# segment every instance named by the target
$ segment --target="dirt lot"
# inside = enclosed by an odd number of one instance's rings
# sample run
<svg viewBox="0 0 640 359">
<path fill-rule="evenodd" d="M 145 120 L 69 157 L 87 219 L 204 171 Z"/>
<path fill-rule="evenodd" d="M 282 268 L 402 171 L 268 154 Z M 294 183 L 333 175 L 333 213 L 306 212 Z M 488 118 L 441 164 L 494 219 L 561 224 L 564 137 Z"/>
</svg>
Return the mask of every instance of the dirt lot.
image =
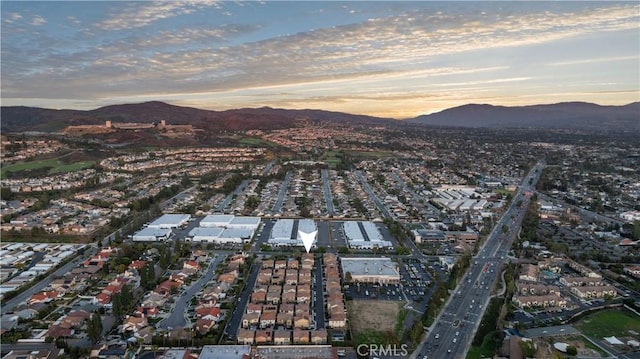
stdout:
<svg viewBox="0 0 640 359">
<path fill-rule="evenodd" d="M 353 332 L 360 333 L 368 329 L 374 329 L 378 331 L 393 331 L 397 321 L 398 314 L 403 303 L 392 301 L 361 300 L 359 301 L 347 301 L 347 311 L 349 314 L 350 325 Z"/>
</svg>

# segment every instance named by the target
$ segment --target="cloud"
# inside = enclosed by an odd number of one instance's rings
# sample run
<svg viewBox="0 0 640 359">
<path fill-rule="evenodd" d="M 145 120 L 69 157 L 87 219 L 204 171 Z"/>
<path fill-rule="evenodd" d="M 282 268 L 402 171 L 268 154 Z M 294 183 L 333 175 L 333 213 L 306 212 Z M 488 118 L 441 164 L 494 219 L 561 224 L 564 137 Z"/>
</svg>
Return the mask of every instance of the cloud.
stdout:
<svg viewBox="0 0 640 359">
<path fill-rule="evenodd" d="M 42 17 L 43 16 L 37 15 L 33 17 L 30 23 L 31 25 L 35 26 L 39 26 L 43 25 L 47 23 L 47 20 Z"/>
<path fill-rule="evenodd" d="M 163 2 L 159 4 L 140 2 L 125 5 L 111 11 L 107 19 L 97 24 L 92 34 L 84 34 L 78 46 L 64 50 L 46 44 L 49 39 L 42 36 L 37 39 L 39 46 L 24 47 L 22 42 L 3 42 L 3 96 L 28 97 L 68 97 L 104 99 L 113 96 L 210 96 L 241 94 L 245 100 L 256 93 L 271 94 L 273 102 L 302 104 L 306 101 L 338 103 L 408 101 L 412 98 L 431 96 L 451 97 L 436 91 L 466 88 L 470 91 L 491 85 L 531 82 L 538 74 L 517 72 L 521 64 L 511 64 L 508 59 L 495 58 L 487 59 L 473 57 L 474 51 L 519 48 L 594 33 L 637 30 L 640 6 L 633 3 L 581 5 L 583 9 L 528 13 L 516 3 L 501 3 L 502 10 L 461 13 L 417 10 L 369 19 L 365 22 L 325 28 L 236 45 L 232 40 L 262 30 L 262 24 L 233 24 L 214 26 L 148 29 L 143 28 L 159 20 L 190 13 L 206 6 L 218 6 L 214 3 Z M 101 30 L 120 30 L 137 29 L 130 32 L 121 31 L 117 37 L 105 36 Z M 448 59 L 457 54 L 468 62 L 448 63 Z M 288 97 L 274 95 L 283 91 L 296 94 Z M 60 84 L 64 84 L 65 91 L 59 91 Z M 60 44 L 59 39 L 48 44 Z M 262 97 L 262 104 L 270 100 Z"/>
<path fill-rule="evenodd" d="M 110 15 L 109 18 L 95 25 L 102 30 L 118 30 L 131 29 L 143 27 L 159 20 L 192 13 L 200 9 L 212 6 L 218 6 L 218 1 L 155 1 L 151 2 L 131 3 L 123 7 L 118 6 Z"/>
</svg>

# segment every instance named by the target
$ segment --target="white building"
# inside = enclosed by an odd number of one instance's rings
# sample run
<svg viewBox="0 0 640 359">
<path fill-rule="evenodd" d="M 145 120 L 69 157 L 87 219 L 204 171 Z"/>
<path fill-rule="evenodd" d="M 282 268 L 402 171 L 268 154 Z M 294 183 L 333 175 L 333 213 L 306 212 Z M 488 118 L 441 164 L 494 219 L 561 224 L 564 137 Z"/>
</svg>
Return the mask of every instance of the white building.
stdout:
<svg viewBox="0 0 640 359">
<path fill-rule="evenodd" d="M 302 219 L 298 220 L 290 219 L 281 219 L 276 222 L 272 228 L 268 244 L 275 246 L 302 246 L 303 244 L 302 240 L 299 234 L 299 230 L 306 233 L 311 233 L 317 230 L 317 227 L 315 221 L 308 219 Z M 295 229 L 297 223 L 297 231 Z"/>
<path fill-rule="evenodd" d="M 159 241 L 163 241 L 169 238 L 171 234 L 171 229 L 167 228 L 156 228 L 148 227 L 139 231 L 133 235 L 132 240 L 135 241 L 145 241 L 149 242 Z"/>
<path fill-rule="evenodd" d="M 222 244 L 239 244 L 248 242 L 252 239 L 260 225 L 261 219 L 258 217 L 248 217 L 228 215 L 209 215 L 200 221 L 200 227 L 195 228 L 189 232 L 188 240 Z"/>
<path fill-rule="evenodd" d="M 393 246 L 390 241 L 383 240 L 383 237 L 379 230 L 373 222 L 356 221 L 358 222 L 348 221 L 343 223 L 344 232 L 348 242 L 349 247 L 361 249 L 386 248 L 392 248 Z"/>
<path fill-rule="evenodd" d="M 149 228 L 177 228 L 187 224 L 191 217 L 189 214 L 165 214 L 158 218 L 148 225 Z"/>
<path fill-rule="evenodd" d="M 345 275 L 349 273 L 353 282 L 373 283 L 399 283 L 400 279 L 399 266 L 396 262 L 394 262 L 389 258 L 341 258 L 342 274 Z"/>
</svg>

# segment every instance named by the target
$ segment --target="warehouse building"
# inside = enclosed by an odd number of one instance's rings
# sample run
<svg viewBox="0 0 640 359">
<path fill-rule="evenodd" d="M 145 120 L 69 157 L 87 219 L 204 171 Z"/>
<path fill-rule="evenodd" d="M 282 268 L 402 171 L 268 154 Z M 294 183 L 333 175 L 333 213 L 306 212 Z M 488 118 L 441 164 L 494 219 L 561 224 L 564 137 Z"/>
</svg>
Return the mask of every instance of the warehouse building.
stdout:
<svg viewBox="0 0 640 359">
<path fill-rule="evenodd" d="M 162 241 L 166 240 L 170 237 L 171 233 L 171 229 L 167 228 L 158 228 L 146 227 L 133 235 L 132 240 L 135 242 L 151 242 Z"/>
<path fill-rule="evenodd" d="M 187 224 L 191 217 L 189 214 L 165 214 L 158 218 L 148 225 L 149 228 L 177 228 L 183 226 Z"/>
<path fill-rule="evenodd" d="M 349 273 L 352 282 L 371 283 L 382 283 L 395 284 L 400 282 L 400 275 L 398 263 L 394 262 L 389 258 L 341 258 L 342 275 L 345 276 Z"/>
<path fill-rule="evenodd" d="M 261 222 L 260 217 L 248 217 L 228 215 L 209 215 L 200 221 L 200 226 L 195 228 L 188 233 L 187 241 L 214 243 L 221 244 L 242 244 L 250 241 L 259 227 Z"/>
<path fill-rule="evenodd" d="M 386 248 L 393 248 L 393 244 L 389 241 L 384 240 L 380 231 L 373 222 L 365 221 L 348 221 L 343 223 L 343 228 L 348 244 L 350 248 L 361 249 Z"/>
<path fill-rule="evenodd" d="M 279 219 L 273 226 L 267 243 L 273 246 L 302 246 L 303 244 L 298 232 L 301 231 L 307 233 L 311 233 L 317 230 L 317 227 L 315 221 L 308 219 L 302 219 L 298 220 L 290 219 Z"/>
</svg>

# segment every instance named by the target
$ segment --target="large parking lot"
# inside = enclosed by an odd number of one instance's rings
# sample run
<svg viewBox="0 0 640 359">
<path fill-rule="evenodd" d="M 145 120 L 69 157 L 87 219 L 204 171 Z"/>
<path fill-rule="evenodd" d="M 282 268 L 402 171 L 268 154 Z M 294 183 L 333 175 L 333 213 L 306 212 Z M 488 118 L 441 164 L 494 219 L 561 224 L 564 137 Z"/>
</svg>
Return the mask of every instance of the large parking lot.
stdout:
<svg viewBox="0 0 640 359">
<path fill-rule="evenodd" d="M 350 298 L 354 300 L 381 300 L 402 301 L 406 300 L 399 284 L 384 284 L 362 283 L 353 283 L 345 290 L 347 298 Z"/>
<path fill-rule="evenodd" d="M 404 292 L 408 299 L 419 302 L 425 298 L 425 293 L 428 292 L 428 288 L 431 284 L 431 276 L 427 271 L 425 265 L 417 259 L 413 258 L 405 258 L 400 266 L 401 281 L 402 283 Z"/>
</svg>

